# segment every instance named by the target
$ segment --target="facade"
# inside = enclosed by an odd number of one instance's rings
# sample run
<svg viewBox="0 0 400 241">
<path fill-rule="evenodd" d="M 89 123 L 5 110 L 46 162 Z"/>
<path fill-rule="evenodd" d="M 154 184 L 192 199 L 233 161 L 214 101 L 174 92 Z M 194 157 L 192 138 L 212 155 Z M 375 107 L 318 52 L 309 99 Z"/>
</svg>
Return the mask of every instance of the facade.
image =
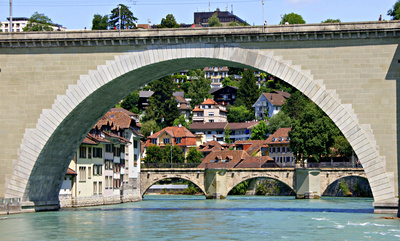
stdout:
<svg viewBox="0 0 400 241">
<path fill-rule="evenodd" d="M 190 108 L 190 104 L 184 97 L 180 96 L 175 96 L 176 101 L 178 102 L 177 106 L 179 109 L 180 115 L 184 115 L 186 122 L 189 122 L 190 120 L 192 109 Z"/>
<path fill-rule="evenodd" d="M 229 12 L 230 11 L 222 11 L 218 8 L 213 12 L 195 12 L 194 15 L 194 24 L 198 24 L 204 27 L 208 27 L 208 20 L 212 15 L 216 13 L 219 20 L 223 26 L 227 26 L 231 22 L 246 23 L 245 21 L 233 14 L 233 11 Z"/>
<path fill-rule="evenodd" d="M 217 141 L 221 144 L 225 144 L 224 139 L 225 130 L 229 128 L 231 143 L 240 140 L 248 140 L 251 136 L 251 131 L 255 125 L 256 125 L 260 122 L 253 121 L 251 122 L 238 123 L 218 122 L 204 122 L 206 123 L 198 122 L 193 122 L 190 126 L 190 130 L 193 134 L 198 135 L 205 134 L 205 142 L 213 141 Z"/>
<path fill-rule="evenodd" d="M 209 93 L 213 95 L 214 97 L 214 101 L 221 105 L 233 105 L 235 101 L 237 96 L 237 92 L 238 88 L 233 86 L 228 86 L 224 87 L 218 87 L 210 89 Z"/>
<path fill-rule="evenodd" d="M 275 162 L 276 163 L 281 166 L 294 166 L 295 164 L 294 157 L 292 152 L 290 148 L 290 139 L 288 135 L 288 134 L 291 129 L 292 128 L 281 128 L 276 131 L 276 132 L 269 136 L 267 140 L 266 139 L 266 143 L 268 146 L 268 154 Z"/>
<path fill-rule="evenodd" d="M 223 87 L 222 82 L 226 76 L 227 78 L 228 76 L 228 72 L 229 70 L 227 66 L 222 66 L 224 67 L 206 67 L 202 70 L 205 72 L 205 76 L 204 77 L 208 79 L 211 79 L 211 88 L 215 88 L 219 87 L 219 88 Z"/>
<path fill-rule="evenodd" d="M 192 118 L 193 122 L 205 122 L 203 123 L 210 122 L 226 122 L 227 120 L 227 111 L 225 106 L 220 105 L 213 100 L 212 99 L 208 99 L 201 103 L 202 104 L 196 106 L 193 110 L 193 116 Z"/>
<path fill-rule="evenodd" d="M 12 32 L 23 32 L 23 28 L 27 26 L 29 19 L 30 18 L 22 17 L 13 17 L 12 20 Z M 7 21 L 2 21 L 1 23 L 0 30 L 3 32 L 9 32 L 10 30 L 10 18 L 7 18 Z M 61 27 L 63 26 L 58 24 L 53 24 L 55 25 L 51 27 L 55 30 L 53 31 L 65 31 L 66 29 L 65 27 Z"/>
<path fill-rule="evenodd" d="M 282 91 L 283 92 L 275 93 L 262 93 L 252 107 L 256 108 L 255 109 L 255 118 L 260 120 L 264 119 L 269 118 L 276 114 L 280 111 L 281 107 L 285 102 L 286 99 L 290 97 L 290 94 Z"/>
<path fill-rule="evenodd" d="M 168 145 L 179 146 L 182 150 L 186 158 L 188 152 L 191 147 L 196 147 L 196 139 L 194 135 L 187 129 L 183 126 L 173 126 L 171 127 L 167 127 L 155 133 L 147 138 L 146 147 L 153 145 L 159 146 L 163 148 Z"/>
<path fill-rule="evenodd" d="M 245 140 L 243 141 L 236 141 L 234 144 L 235 151 L 236 150 L 243 150 L 247 152 L 250 156 L 268 156 L 268 149 L 267 140 Z"/>
</svg>

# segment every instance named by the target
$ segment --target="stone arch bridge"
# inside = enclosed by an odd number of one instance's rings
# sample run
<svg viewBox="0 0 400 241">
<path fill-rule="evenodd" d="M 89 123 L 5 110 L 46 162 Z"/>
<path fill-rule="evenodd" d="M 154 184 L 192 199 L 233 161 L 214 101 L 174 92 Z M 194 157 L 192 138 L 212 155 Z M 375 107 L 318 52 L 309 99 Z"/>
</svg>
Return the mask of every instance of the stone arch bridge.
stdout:
<svg viewBox="0 0 400 241">
<path fill-rule="evenodd" d="M 142 197 L 150 187 L 159 181 L 170 178 L 177 178 L 187 180 L 199 187 L 205 195 L 207 199 L 215 199 L 226 198 L 230 191 L 241 182 L 256 178 L 267 178 L 276 180 L 283 183 L 296 193 L 296 197 L 303 198 L 306 194 L 311 194 L 319 198 L 331 184 L 342 178 L 349 177 L 357 177 L 366 178 L 366 174 L 362 168 L 328 168 L 316 169 L 282 168 L 239 168 L 217 169 L 191 168 L 179 168 L 175 169 L 165 168 L 146 168 L 141 170 L 140 181 L 140 193 Z M 376 210 L 378 213 L 380 210 Z"/>
<path fill-rule="evenodd" d="M 400 21 L 377 22 L 317 24 L 268 26 L 264 29 L 259 26 L 219 28 L 140 30 L 109 31 L 44 32 L 0 33 L 0 131 L 1 137 L 0 154 L 0 198 L 16 198 L 21 200 L 23 206 L 33 207 L 37 210 L 57 209 L 59 205 L 58 194 L 64 174 L 75 151 L 93 124 L 113 106 L 131 92 L 154 80 L 180 70 L 213 66 L 245 67 L 270 73 L 289 83 L 310 98 L 332 119 L 352 145 L 363 166 L 374 196 L 376 206 L 398 206 L 398 129 L 398 88 L 400 55 L 399 51 Z"/>
</svg>

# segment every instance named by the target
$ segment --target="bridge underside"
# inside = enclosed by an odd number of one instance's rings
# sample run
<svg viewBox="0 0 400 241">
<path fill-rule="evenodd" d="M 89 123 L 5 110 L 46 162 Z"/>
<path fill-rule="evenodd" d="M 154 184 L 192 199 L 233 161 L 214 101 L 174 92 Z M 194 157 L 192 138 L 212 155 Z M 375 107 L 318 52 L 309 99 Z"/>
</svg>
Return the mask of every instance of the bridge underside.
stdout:
<svg viewBox="0 0 400 241">
<path fill-rule="evenodd" d="M 180 70 L 210 66 L 227 66 L 251 68 L 272 74 L 292 85 L 313 101 L 332 119 L 352 145 L 363 166 L 373 192 L 376 207 L 383 205 L 397 205 L 398 187 L 398 107 L 397 81 L 400 75 L 398 41 L 400 27 L 398 22 L 370 24 L 351 26 L 343 32 L 345 25 L 326 25 L 310 34 L 307 25 L 296 30 L 302 34 L 297 35 L 290 32 L 294 26 L 286 27 L 289 33 L 271 28 L 265 34 L 256 28 L 221 30 L 208 30 L 200 35 L 195 30 L 184 32 L 177 37 L 177 31 L 135 32 L 136 36 L 128 35 L 122 38 L 100 35 L 114 32 L 96 32 L 76 33 L 80 38 L 69 39 L 60 33 L 46 34 L 47 38 L 56 38 L 52 41 L 36 40 L 41 37 L 40 33 L 26 36 L 14 35 L 5 41 L 4 35 L 0 35 L 0 58 L 2 87 L 0 91 L 0 120 L 2 124 L 0 131 L 8 142 L 0 146 L 2 152 L 0 174 L 0 198 L 19 198 L 34 206 L 53 206 L 58 204 L 58 193 L 63 176 L 74 153 L 88 131 L 104 113 L 131 92 L 154 80 Z"/>
</svg>

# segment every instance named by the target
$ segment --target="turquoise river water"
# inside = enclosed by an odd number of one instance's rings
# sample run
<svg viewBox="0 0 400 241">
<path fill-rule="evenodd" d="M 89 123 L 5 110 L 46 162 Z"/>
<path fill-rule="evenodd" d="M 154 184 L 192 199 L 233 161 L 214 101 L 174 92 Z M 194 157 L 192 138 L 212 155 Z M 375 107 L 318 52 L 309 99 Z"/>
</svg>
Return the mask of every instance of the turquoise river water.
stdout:
<svg viewBox="0 0 400 241">
<path fill-rule="evenodd" d="M 146 195 L 142 202 L 73 209 L 65 209 L 55 212 L 46 212 L 0 216 L 0 240 L 210 240 L 364 240 L 400 240 L 400 220 L 387 220 L 380 217 L 393 215 L 381 215 L 373 214 L 372 199 L 350 198 L 325 198 L 318 200 L 297 200 L 291 197 L 230 196 L 225 200 L 207 200 L 202 196 Z"/>
</svg>

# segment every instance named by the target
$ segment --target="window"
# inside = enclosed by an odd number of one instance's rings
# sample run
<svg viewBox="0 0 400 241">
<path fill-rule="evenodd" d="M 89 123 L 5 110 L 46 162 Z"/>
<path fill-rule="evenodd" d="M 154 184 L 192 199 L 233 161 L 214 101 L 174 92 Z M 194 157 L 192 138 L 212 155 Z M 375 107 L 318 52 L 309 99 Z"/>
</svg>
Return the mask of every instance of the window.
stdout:
<svg viewBox="0 0 400 241">
<path fill-rule="evenodd" d="M 164 144 L 169 144 L 170 142 L 170 138 L 164 138 L 163 141 Z"/>
<path fill-rule="evenodd" d="M 120 179 L 114 179 L 114 184 L 113 188 L 116 189 L 120 188 L 121 184 Z"/>
<path fill-rule="evenodd" d="M 79 167 L 79 181 L 81 182 L 85 182 L 86 180 L 86 167 Z"/>
<path fill-rule="evenodd" d="M 102 195 L 102 182 L 98 182 L 98 194 L 101 195 Z"/>
<path fill-rule="evenodd" d="M 90 165 L 88 168 L 88 179 L 91 179 L 92 172 L 90 171 L 92 171 Z"/>
<path fill-rule="evenodd" d="M 91 159 L 92 157 L 92 147 L 88 147 L 88 158 Z"/>
<path fill-rule="evenodd" d="M 103 156 L 103 148 L 99 147 L 93 147 L 93 158 L 102 158 Z"/>
<path fill-rule="evenodd" d="M 223 131 L 217 131 L 217 134 L 223 134 Z"/>
<path fill-rule="evenodd" d="M 151 141 L 152 144 L 157 144 L 157 139 L 156 138 L 152 138 Z"/>
<path fill-rule="evenodd" d="M 137 154 L 134 154 L 134 165 L 136 168 L 137 164 L 137 158 L 138 158 Z"/>
<path fill-rule="evenodd" d="M 214 116 L 214 112 L 209 112 L 209 116 Z"/>
<path fill-rule="evenodd" d="M 209 122 L 212 122 L 210 123 L 214 122 L 214 119 L 210 119 Z"/>
<path fill-rule="evenodd" d="M 207 134 L 212 134 L 212 131 L 207 131 Z"/>
<path fill-rule="evenodd" d="M 79 147 L 79 157 L 82 158 L 86 158 L 86 147 Z"/>
<path fill-rule="evenodd" d="M 176 138 L 176 144 L 180 144 L 182 140 L 182 138 Z"/>
<path fill-rule="evenodd" d="M 120 153 L 121 153 L 120 147 L 114 147 L 113 150 L 115 158 L 116 157 L 120 157 Z"/>
<path fill-rule="evenodd" d="M 113 168 L 113 160 L 105 160 L 105 170 L 112 170 Z"/>
<path fill-rule="evenodd" d="M 93 176 L 101 176 L 102 174 L 102 165 L 93 165 Z"/>
<path fill-rule="evenodd" d="M 97 195 L 97 182 L 93 182 L 93 195 Z"/>
<path fill-rule="evenodd" d="M 202 117 L 203 115 L 203 113 L 197 113 L 198 118 L 199 117 Z"/>
<path fill-rule="evenodd" d="M 106 148 L 105 152 L 111 153 L 112 151 L 112 145 L 110 144 L 106 144 Z"/>
<path fill-rule="evenodd" d="M 134 140 L 134 148 L 137 148 L 138 146 L 138 141 L 136 140 Z"/>
</svg>

